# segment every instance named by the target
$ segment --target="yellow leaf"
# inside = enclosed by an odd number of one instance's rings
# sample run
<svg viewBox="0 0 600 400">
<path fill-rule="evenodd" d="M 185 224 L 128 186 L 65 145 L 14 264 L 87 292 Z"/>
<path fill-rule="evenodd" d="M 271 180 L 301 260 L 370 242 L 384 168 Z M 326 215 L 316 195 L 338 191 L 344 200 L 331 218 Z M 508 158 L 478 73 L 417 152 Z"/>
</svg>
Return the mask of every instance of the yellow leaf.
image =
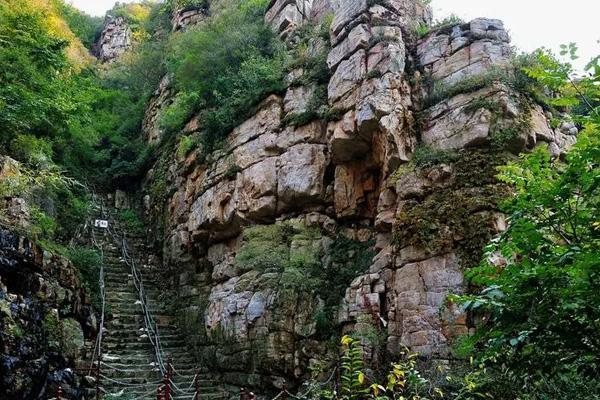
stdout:
<svg viewBox="0 0 600 400">
<path fill-rule="evenodd" d="M 379 388 L 377 384 L 372 384 L 371 387 L 372 391 L 374 395 L 374 396 L 378 396 L 379 394 Z"/>
<path fill-rule="evenodd" d="M 343 345 L 347 345 L 351 343 L 352 342 L 352 338 L 350 336 L 346 335 L 342 337 L 341 342 Z"/>
<path fill-rule="evenodd" d="M 365 376 L 364 373 L 360 372 L 358 376 L 358 382 L 361 384 L 363 384 L 365 380 Z"/>
</svg>

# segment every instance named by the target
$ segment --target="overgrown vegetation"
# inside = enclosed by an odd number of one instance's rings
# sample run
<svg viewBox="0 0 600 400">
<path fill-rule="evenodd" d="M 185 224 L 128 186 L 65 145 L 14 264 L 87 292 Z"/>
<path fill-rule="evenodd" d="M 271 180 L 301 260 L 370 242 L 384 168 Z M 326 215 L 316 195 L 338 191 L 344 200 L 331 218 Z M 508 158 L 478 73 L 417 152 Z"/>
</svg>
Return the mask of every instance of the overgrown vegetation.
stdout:
<svg viewBox="0 0 600 400">
<path fill-rule="evenodd" d="M 143 234 L 145 229 L 145 225 L 139 215 L 132 209 L 127 208 L 120 211 L 118 215 L 118 219 L 121 224 L 123 224 L 125 231 L 133 233 L 134 235 L 138 235 Z"/>
<path fill-rule="evenodd" d="M 534 64 L 526 70 L 527 74 L 545 86 L 549 103 L 559 107 L 582 105 L 571 116 L 585 128 L 580 134 L 576 144 L 563 161 L 552 159 L 545 148 L 541 147 L 500 169 L 500 179 L 513 188 L 514 195 L 502 203 L 502 210 L 510 216 L 508 230 L 490 243 L 480 264 L 467 272 L 468 279 L 478 290 L 472 295 L 451 298 L 473 313 L 484 316 L 474 337 L 462 341 L 464 350 L 470 351 L 486 374 L 485 386 L 495 399 L 512 399 L 516 395 L 523 399 L 598 398 L 600 386 L 600 357 L 598 337 L 600 272 L 600 225 L 598 221 L 600 198 L 600 136 L 599 98 L 600 66 L 596 57 L 588 66 L 589 75 L 576 81 L 572 77 L 572 67 L 568 64 L 559 63 L 548 51 L 538 51 Z M 563 53 L 574 55 L 573 46 L 564 46 Z"/>
<path fill-rule="evenodd" d="M 101 258 L 98 251 L 82 247 L 73 247 L 68 250 L 67 256 L 79 272 L 81 280 L 86 291 L 90 296 L 92 304 L 97 310 L 101 310 L 101 301 L 100 294 L 99 277 Z"/>
<path fill-rule="evenodd" d="M 507 188 L 495 178 L 497 167 L 506 163 L 507 155 L 479 150 L 463 150 L 450 156 L 445 153 L 441 153 L 441 159 L 446 161 L 454 160 L 450 163 L 455 175 L 451 184 L 436 188 L 425 194 L 425 199 L 408 200 L 399 211 L 394 229 L 396 242 L 400 247 L 413 246 L 426 249 L 433 254 L 439 254 L 458 247 L 465 266 L 477 263 L 481 256 L 483 248 L 491 238 L 494 232 L 495 213 L 498 209 L 498 204 L 508 193 Z M 436 164 L 440 159 L 436 152 L 427 151 L 424 147 L 421 164 L 424 166 Z"/>
<path fill-rule="evenodd" d="M 327 64 L 327 57 L 330 50 L 329 29 L 333 18 L 328 17 L 319 25 L 307 24 L 296 32 L 296 44 L 286 64 L 286 70 L 289 74 L 296 70 L 301 70 L 302 74 L 291 82 L 291 86 L 304 86 L 310 88 L 312 93 L 306 106 L 306 110 L 300 113 L 288 115 L 284 122 L 293 126 L 302 126 L 316 119 L 331 120 L 337 117 L 335 110 L 330 110 L 328 106 L 327 87 L 331 73 Z"/>
<path fill-rule="evenodd" d="M 251 227 L 244 230 L 244 243 L 236 257 L 236 264 L 243 270 L 256 270 L 270 272 L 281 272 L 281 285 L 285 288 L 310 292 L 322 300 L 323 306 L 316 312 L 317 332 L 320 337 L 327 338 L 336 333 L 337 325 L 334 321 L 335 313 L 347 287 L 354 278 L 367 271 L 374 255 L 371 249 L 373 243 L 368 242 L 364 243 L 353 240 L 339 234 L 329 246 L 325 248 L 322 233 L 317 228 L 306 228 L 301 222 L 284 222 L 271 225 Z M 329 256 L 325 259 L 325 253 Z"/>
<path fill-rule="evenodd" d="M 267 2 L 263 0 L 244 1 L 230 0 L 215 8 L 211 17 L 204 23 L 174 38 L 168 61 L 169 71 L 173 74 L 175 83 L 179 93 L 175 102 L 166 110 L 161 119 L 162 126 L 169 132 L 178 132 L 193 114 L 200 112 L 201 145 L 207 153 L 216 148 L 228 132 L 251 114 L 258 102 L 270 93 L 279 92 L 284 89 L 283 72 L 285 53 L 282 45 L 269 26 L 264 23 L 262 18 Z"/>
</svg>

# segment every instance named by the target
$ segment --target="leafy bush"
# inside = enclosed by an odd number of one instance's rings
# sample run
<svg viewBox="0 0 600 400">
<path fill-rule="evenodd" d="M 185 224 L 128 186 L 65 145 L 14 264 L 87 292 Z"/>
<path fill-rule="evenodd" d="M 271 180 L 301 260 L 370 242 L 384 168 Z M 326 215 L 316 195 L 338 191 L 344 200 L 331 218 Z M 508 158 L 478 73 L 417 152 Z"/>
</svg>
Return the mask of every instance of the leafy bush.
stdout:
<svg viewBox="0 0 600 400">
<path fill-rule="evenodd" d="M 103 25 L 103 18 L 99 17 L 93 17 L 81 11 L 62 0 L 54 0 L 59 13 L 65 20 L 69 27 L 78 38 L 79 38 L 86 48 L 91 49 L 93 45 L 99 38 Z"/>
<path fill-rule="evenodd" d="M 10 150 L 12 155 L 18 160 L 39 168 L 48 168 L 52 162 L 52 145 L 48 140 L 30 135 L 17 135 L 10 144 Z"/>
<path fill-rule="evenodd" d="M 180 140 L 180 141 L 177 148 L 177 154 L 179 158 L 182 158 L 186 156 L 194 149 L 197 147 L 197 140 L 195 137 L 191 136 L 183 136 Z"/>
</svg>

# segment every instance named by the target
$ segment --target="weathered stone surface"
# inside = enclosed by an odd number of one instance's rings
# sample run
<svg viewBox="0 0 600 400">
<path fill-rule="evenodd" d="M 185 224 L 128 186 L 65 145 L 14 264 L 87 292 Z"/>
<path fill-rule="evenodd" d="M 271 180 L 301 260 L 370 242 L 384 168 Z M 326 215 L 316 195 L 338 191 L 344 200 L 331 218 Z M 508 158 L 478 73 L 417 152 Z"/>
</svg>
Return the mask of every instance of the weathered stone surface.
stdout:
<svg viewBox="0 0 600 400">
<path fill-rule="evenodd" d="M 102 62 L 112 62 L 132 47 L 132 32 L 127 23 L 123 17 L 108 17 L 96 46 L 96 54 Z"/>
<path fill-rule="evenodd" d="M 258 163 L 244 170 L 241 174 L 240 178 L 236 180 L 236 189 L 235 193 L 237 210 L 245 215 L 247 219 L 258 220 L 265 217 L 274 215 L 276 210 L 277 180 L 277 158 L 272 157 Z"/>
<path fill-rule="evenodd" d="M 283 37 L 285 37 L 298 26 L 309 20 L 312 10 L 313 0 L 275 0 L 270 6 L 265 16 L 265 21 L 271 25 L 275 31 Z"/>
<path fill-rule="evenodd" d="M 278 209 L 294 208 L 320 199 L 324 194 L 324 180 L 325 168 L 327 164 L 326 146 L 313 144 L 299 144 L 290 149 L 280 157 L 280 167 L 278 175 L 278 181 L 277 190 L 279 203 Z"/>
<path fill-rule="evenodd" d="M 463 30 L 463 26 L 455 26 L 451 34 L 435 32 L 420 43 L 417 50 L 418 55 L 421 65 L 431 74 L 431 78 L 439 85 L 452 85 L 467 77 L 472 77 L 488 73 L 491 68 L 505 68 L 510 67 L 511 48 L 508 44 L 508 35 L 499 21 L 483 19 L 479 19 L 472 22 L 467 30 Z"/>
<path fill-rule="evenodd" d="M 284 116 L 305 112 L 314 88 L 293 86 L 282 96 L 273 95 L 258 105 L 256 113 L 227 135 L 223 148 L 208 155 L 198 149 L 169 166 L 167 177 L 170 192 L 166 232 L 158 241 L 163 247 L 168 266 L 175 270 L 179 300 L 198 309 L 199 331 L 194 349 L 211 367 L 223 373 L 224 382 L 241 386 L 271 387 L 306 378 L 306 367 L 327 353 L 314 317 L 323 310 L 325 300 L 297 289 L 295 272 L 266 260 L 260 267 L 235 261 L 238 252 L 254 233 L 243 229 L 264 224 L 267 238 L 272 224 L 304 225 L 323 234 L 322 239 L 290 238 L 289 255 L 302 260 L 306 250 L 318 247 L 322 266 L 347 262 L 330 252 L 339 235 L 366 243 L 373 239 L 377 256 L 350 285 L 334 318 L 342 323 L 341 333 L 368 328 L 368 321 L 379 321 L 389 338 L 388 350 L 395 355 L 403 343 L 427 356 L 448 357 L 451 336 L 465 330 L 464 316 L 444 304 L 446 294 L 463 290 L 460 238 L 451 238 L 442 249 L 430 249 L 418 243 L 399 242 L 397 228 L 402 212 L 435 198 L 437 191 L 452 191 L 458 176 L 455 163 L 420 169 L 409 163 L 418 144 L 451 151 L 483 145 L 476 152 L 484 152 L 496 128 L 526 121 L 532 126 L 506 144 L 515 152 L 546 141 L 557 158 L 575 141 L 576 127 L 568 122 L 552 130 L 541 108 L 533 105 L 530 116 L 520 104 L 528 99 L 499 84 L 443 99 L 439 92 L 429 98 L 429 78 L 442 89 L 499 68 L 508 67 L 509 50 L 507 33 L 499 21 L 482 19 L 437 31 L 418 42 L 412 33 L 416 23 L 428 23 L 431 12 L 417 0 L 384 0 L 377 3 L 351 0 L 271 0 L 265 19 L 284 39 L 291 52 L 300 40 L 293 32 L 300 25 L 324 20 L 327 9 L 334 12 L 327 62 L 332 75 L 328 84 L 327 121 L 317 119 L 297 128 L 286 124 Z M 494 232 L 506 229 L 505 221 L 492 206 L 481 219 L 493 225 Z M 310 70 L 304 67 L 291 70 L 286 79 L 290 85 L 298 85 Z M 189 121 L 183 134 L 198 133 L 199 119 Z M 146 208 L 162 220 L 161 205 L 150 204 Z M 406 69 L 405 61 L 415 62 L 416 71 Z M 311 57 L 323 43 L 308 47 Z M 464 192 L 476 195 L 480 187 Z M 168 104 L 168 96 L 156 103 Z"/>
<path fill-rule="evenodd" d="M 84 336 L 80 322 L 72 318 L 61 320 L 60 326 L 61 332 L 61 348 L 64 354 L 71 359 L 75 359 L 80 356 L 84 346 Z"/>
<path fill-rule="evenodd" d="M 347 38 L 345 39 L 330 51 L 327 58 L 327 63 L 330 69 L 335 69 L 340 62 L 350 56 L 357 50 L 366 48 L 368 46 L 371 35 L 367 24 L 360 24 L 351 30 Z"/>
<path fill-rule="evenodd" d="M 177 10 L 171 14 L 173 14 L 171 19 L 172 31 L 184 31 L 188 28 L 197 24 L 204 20 L 206 17 L 206 11 L 203 9 L 183 9 Z"/>
<path fill-rule="evenodd" d="M 367 10 L 367 0 L 341 0 L 333 3 L 334 13 L 334 17 L 331 28 L 332 32 L 337 35 L 343 29 L 356 17 Z"/>
<path fill-rule="evenodd" d="M 400 41 L 401 42 L 380 42 L 370 49 L 368 54 L 367 71 L 369 73 L 376 71 L 382 74 L 390 72 L 395 73 L 400 73 L 404 72 L 405 66 L 405 61 L 406 57 L 404 43 Z"/>
<path fill-rule="evenodd" d="M 399 337 L 402 343 L 423 354 L 437 354 L 443 356 L 447 356 L 447 343 L 449 339 L 443 335 L 441 328 L 443 322 L 439 316 L 439 309 L 444 303 L 447 295 L 451 293 L 460 293 L 463 289 L 463 278 L 457 258 L 450 254 L 445 256 L 405 265 L 396 271 L 394 279 L 394 304 L 390 314 L 390 335 Z"/>
<path fill-rule="evenodd" d="M 188 231 L 194 231 L 200 229 L 222 229 L 227 226 L 232 222 L 235 211 L 235 204 L 233 200 L 233 194 L 235 187 L 235 181 L 224 181 L 212 187 L 202 194 L 194 203 L 191 208 L 188 226 Z"/>
<path fill-rule="evenodd" d="M 492 124 L 498 122 L 494 120 L 494 114 L 488 109 L 484 107 L 473 110 L 468 106 L 476 101 L 484 99 L 493 104 L 498 104 L 501 110 L 519 110 L 520 108 L 517 102 L 517 97 L 513 95 L 504 87 L 495 87 L 485 88 L 475 92 L 458 95 L 429 109 L 429 120 L 423 131 L 422 136 L 424 142 L 437 148 L 447 150 L 481 145 L 488 142 L 491 132 Z M 506 115 L 505 119 L 512 119 L 516 116 Z M 521 142 L 520 138 L 514 139 Z"/>
<path fill-rule="evenodd" d="M 338 217 L 362 216 L 367 217 L 372 217 L 376 204 L 376 199 L 374 192 L 377 188 L 377 178 L 372 170 L 365 168 L 365 163 L 355 163 L 351 165 L 340 165 L 336 167 L 335 173 L 334 196 L 334 201 L 336 213 Z"/>
<path fill-rule="evenodd" d="M 259 105 L 257 113 L 240 125 L 234 129 L 232 133 L 228 136 L 227 141 L 230 148 L 235 148 L 263 134 L 278 131 L 281 122 L 282 110 L 282 101 L 280 97 L 272 95 Z"/>
<path fill-rule="evenodd" d="M 335 72 L 328 85 L 328 95 L 330 103 L 334 104 L 338 101 L 347 96 L 353 91 L 366 75 L 366 54 L 364 50 L 359 50 L 353 54 L 350 58 L 341 62 Z"/>
<path fill-rule="evenodd" d="M 336 163 L 341 163 L 363 158 L 369 150 L 369 143 L 358 135 L 354 111 L 350 111 L 344 115 L 341 121 L 335 123 L 331 123 L 329 127 L 330 135 L 330 145 L 332 160 Z"/>
<path fill-rule="evenodd" d="M 306 86 L 300 86 L 298 87 L 290 87 L 286 92 L 284 100 L 284 111 L 286 115 L 295 114 L 299 114 L 307 111 L 307 107 L 310 100 L 313 95 L 314 91 L 314 87 Z"/>
<path fill-rule="evenodd" d="M 504 28 L 504 24 L 501 20 L 493 19 L 482 18 L 478 18 L 470 21 L 470 29 L 471 33 L 475 39 L 490 39 L 502 42 L 508 43 L 510 39 L 508 34 Z"/>
</svg>

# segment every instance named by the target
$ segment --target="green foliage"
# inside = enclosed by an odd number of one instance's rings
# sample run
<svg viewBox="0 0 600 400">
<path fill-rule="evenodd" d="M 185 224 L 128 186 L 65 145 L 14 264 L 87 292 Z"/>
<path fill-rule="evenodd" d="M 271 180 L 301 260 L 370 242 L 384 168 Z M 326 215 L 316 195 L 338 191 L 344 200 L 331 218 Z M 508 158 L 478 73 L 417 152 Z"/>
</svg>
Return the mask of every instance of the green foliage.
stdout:
<svg viewBox="0 0 600 400">
<path fill-rule="evenodd" d="M 134 210 L 130 209 L 124 209 L 119 212 L 118 216 L 119 222 L 123 224 L 125 231 L 135 234 L 142 234 L 145 229 L 145 225 L 139 216 Z"/>
<path fill-rule="evenodd" d="M 171 105 L 161 113 L 159 125 L 169 133 L 174 134 L 182 130 L 185 125 L 193 115 L 196 110 L 195 108 L 199 100 L 199 95 L 194 92 L 180 92 L 175 98 Z"/>
<path fill-rule="evenodd" d="M 198 142 L 197 144 L 197 139 L 193 136 L 183 136 L 180 140 L 177 149 L 177 155 L 179 158 L 183 158 L 188 155 L 191 151 L 197 148 Z"/>
<path fill-rule="evenodd" d="M 10 151 L 14 158 L 38 168 L 47 168 L 51 165 L 53 152 L 51 143 L 46 139 L 24 134 L 16 136 L 10 144 Z"/>
<path fill-rule="evenodd" d="M 330 50 L 329 33 L 329 27 L 332 19 L 325 19 L 321 24 L 317 25 L 308 24 L 304 26 L 295 33 L 297 42 L 291 58 L 287 61 L 286 70 L 291 72 L 295 69 L 302 69 L 302 75 L 291 83 L 292 86 L 306 86 L 312 88 L 312 93 L 304 112 L 297 114 L 290 114 L 286 116 L 284 123 L 295 127 L 304 125 L 316 119 L 320 119 L 328 121 L 335 118 L 335 111 L 328 108 L 327 85 L 331 76 L 327 61 L 327 57 Z"/>
<path fill-rule="evenodd" d="M 91 300 L 93 305 L 99 310 L 101 308 L 101 304 L 99 280 L 99 275 L 101 260 L 100 254 L 96 250 L 80 247 L 73 247 L 68 250 L 67 256 L 79 272 L 83 285 Z"/>
<path fill-rule="evenodd" d="M 591 101 L 598 98 L 598 82 L 600 70 L 594 62 L 590 65 L 591 75 L 576 82 L 571 77 L 569 67 L 561 66 L 545 51 L 540 51 L 528 74 L 547 87 L 552 94 L 551 104 L 561 107 L 571 107 L 576 100 L 584 104 L 582 114 L 572 116 L 586 125 L 564 161 L 552 159 L 546 148 L 541 147 L 500 169 L 500 179 L 513 188 L 514 194 L 502 204 L 502 210 L 510 216 L 508 230 L 490 243 L 480 264 L 466 273 L 469 280 L 478 290 L 474 294 L 450 298 L 472 313 L 485 315 L 478 327 L 478 335 L 463 343 L 463 350 L 470 350 L 492 377 L 502 376 L 501 384 L 492 379 L 487 382 L 487 388 L 497 399 L 513 399 L 517 389 L 519 398 L 528 399 L 572 398 L 577 399 L 595 398 L 600 382 L 600 357 L 598 335 L 600 279 L 600 224 L 598 220 L 600 200 L 600 129 L 600 119 Z M 568 55 L 574 50 L 565 45 L 563 52 Z"/>
<path fill-rule="evenodd" d="M 450 14 L 450 15 L 446 17 L 442 20 L 437 20 L 434 24 L 431 30 L 442 30 L 450 28 L 459 25 L 465 24 L 465 21 L 461 18 L 454 14 Z"/>
<path fill-rule="evenodd" d="M 341 340 L 343 347 L 343 354 L 341 359 L 340 374 L 340 378 L 341 386 L 340 390 L 342 399 L 355 400 L 363 398 L 367 391 L 365 387 L 365 376 L 362 371 L 365 367 L 363 359 L 362 349 L 359 341 L 345 335 Z"/>
<path fill-rule="evenodd" d="M 241 172 L 242 170 L 238 165 L 234 164 L 230 164 L 224 174 L 225 179 L 234 180 L 236 179 L 237 174 Z"/>
<path fill-rule="evenodd" d="M 319 311 L 322 315 L 314 317 L 318 323 L 318 333 L 321 337 L 326 338 L 336 334 L 335 313 L 345 293 L 346 289 L 356 277 L 366 272 L 371 264 L 375 254 L 372 248 L 373 242 L 361 242 L 348 238 L 342 234 L 338 234 L 328 251 L 330 261 L 311 270 L 311 276 L 323 283 L 316 292 L 323 301 L 323 308 Z"/>
<path fill-rule="evenodd" d="M 411 159 L 411 163 L 415 168 L 420 169 L 430 168 L 440 164 L 447 164 L 451 163 L 457 159 L 457 155 L 455 152 L 447 150 L 435 149 L 422 143 L 415 148 Z"/>
<path fill-rule="evenodd" d="M 542 376 L 552 377 L 571 373 L 585 377 L 597 377 L 598 354 L 597 325 L 600 315 L 597 308 L 589 305 L 599 303 L 600 276 L 597 269 L 600 250 L 599 224 L 597 219 L 600 196 L 598 189 L 599 153 L 600 136 L 596 127 L 590 127 L 581 137 L 564 164 L 553 164 L 546 150 L 541 148 L 502 169 L 501 179 L 515 187 L 516 195 L 504 204 L 504 210 L 511 215 L 509 230 L 487 248 L 487 257 L 480 266 L 471 270 L 468 275 L 472 282 L 485 288 L 477 295 L 465 298 L 463 305 L 472 311 L 485 311 L 490 317 L 477 343 L 485 349 L 482 360 L 498 366 L 505 365 L 510 378 L 532 390 Z M 522 374 L 527 371 L 535 372 L 530 381 L 522 381 Z M 502 268 L 489 260 L 495 257 L 502 259 Z"/>
<path fill-rule="evenodd" d="M 371 242 L 364 243 L 349 239 L 339 234 L 328 249 L 323 249 L 321 243 L 322 234 L 319 230 L 307 228 L 299 222 L 285 222 L 270 225 L 251 227 L 244 230 L 244 243 L 236 255 L 236 265 L 243 270 L 275 271 L 282 272 L 281 281 L 283 287 L 303 291 L 311 292 L 323 301 L 315 316 L 318 327 L 318 335 L 323 338 L 327 338 L 336 333 L 337 324 L 333 323 L 335 313 L 348 285 L 357 276 L 367 271 L 374 255 Z M 329 256 L 327 261 L 322 260 L 325 251 Z"/>
<path fill-rule="evenodd" d="M 514 78 L 512 72 L 504 69 L 492 68 L 488 72 L 467 77 L 449 86 L 438 81 L 433 83 L 433 87 L 429 94 L 424 100 L 424 108 L 430 107 L 444 100 L 449 99 L 459 94 L 473 92 L 491 86 L 493 83 L 498 82 L 510 85 Z"/>
<path fill-rule="evenodd" d="M 181 10 L 202 9 L 206 9 L 210 6 L 208 0 L 168 0 L 167 2 L 172 10 Z"/>
<path fill-rule="evenodd" d="M 128 25 L 134 33 L 134 36 L 139 38 L 146 34 L 145 29 L 145 25 L 151 15 L 151 11 L 155 4 L 153 1 L 144 0 L 140 2 L 130 3 L 116 3 L 114 7 L 106 13 L 114 17 L 121 17 L 125 19 Z"/>
<path fill-rule="evenodd" d="M 99 17 L 93 17 L 81 11 L 62 0 L 53 0 L 59 12 L 75 35 L 78 37 L 86 48 L 91 49 L 93 45 L 99 38 L 103 25 L 103 18 Z"/>
<path fill-rule="evenodd" d="M 292 250 L 292 245 L 294 241 L 314 240 L 320 238 L 320 231 L 309 229 L 298 223 L 286 222 L 277 224 L 251 227 L 244 230 L 244 244 L 236 256 L 236 264 L 245 270 L 278 271 L 283 271 L 288 268 L 298 267 L 302 260 L 317 261 L 318 257 L 313 248 L 303 247 L 300 251 Z"/>
<path fill-rule="evenodd" d="M 418 23 L 415 28 L 415 31 L 418 38 L 423 38 L 428 35 L 431 30 L 431 28 L 427 25 L 423 23 Z"/>
<path fill-rule="evenodd" d="M 269 26 L 264 23 L 262 16 L 266 6 L 266 1 L 241 2 L 238 0 L 232 0 L 222 5 L 206 22 L 174 38 L 169 59 L 169 69 L 173 74 L 176 85 L 186 102 L 173 104 L 167 112 L 179 116 L 202 110 L 200 119 L 202 132 L 201 140 L 207 152 L 213 150 L 230 130 L 250 115 L 257 103 L 270 93 L 279 92 L 284 88 L 283 79 L 283 69 L 284 55 L 282 46 Z M 177 124 L 170 125 L 174 128 L 180 125 L 181 119 L 176 119 Z"/>
<path fill-rule="evenodd" d="M 340 362 L 340 382 L 339 392 L 332 391 L 329 387 L 324 388 L 317 383 L 313 382 L 308 382 L 309 389 L 301 399 L 369 400 L 426 400 L 448 398 L 459 400 L 470 400 L 486 398 L 478 393 L 479 386 L 478 381 L 472 374 L 458 379 L 448 375 L 445 380 L 453 384 L 452 397 L 445 397 L 445 392 L 432 381 L 423 376 L 418 365 L 418 354 L 404 348 L 399 352 L 399 361 L 391 363 L 389 372 L 385 374 L 384 381 L 380 383 L 378 379 L 367 373 L 367 366 L 363 359 L 362 345 L 360 341 L 349 336 L 345 336 L 341 338 L 342 354 Z"/>
<path fill-rule="evenodd" d="M 61 334 L 60 323 L 57 315 L 49 311 L 44 317 L 42 324 L 47 337 L 50 342 L 54 342 L 54 346 L 59 346 L 61 338 Z"/>
<path fill-rule="evenodd" d="M 0 35 L 3 44 L 0 48 L 0 121 L 0 129 L 3 133 L 0 145 L 5 145 L 15 134 L 54 130 L 54 127 L 66 127 L 69 117 L 67 113 L 77 108 L 68 97 L 68 89 L 63 78 L 68 63 L 65 53 L 68 42 L 53 35 L 45 24 L 45 13 L 32 7 L 25 2 L 11 4 L 4 0 L 0 4 Z"/>
</svg>

